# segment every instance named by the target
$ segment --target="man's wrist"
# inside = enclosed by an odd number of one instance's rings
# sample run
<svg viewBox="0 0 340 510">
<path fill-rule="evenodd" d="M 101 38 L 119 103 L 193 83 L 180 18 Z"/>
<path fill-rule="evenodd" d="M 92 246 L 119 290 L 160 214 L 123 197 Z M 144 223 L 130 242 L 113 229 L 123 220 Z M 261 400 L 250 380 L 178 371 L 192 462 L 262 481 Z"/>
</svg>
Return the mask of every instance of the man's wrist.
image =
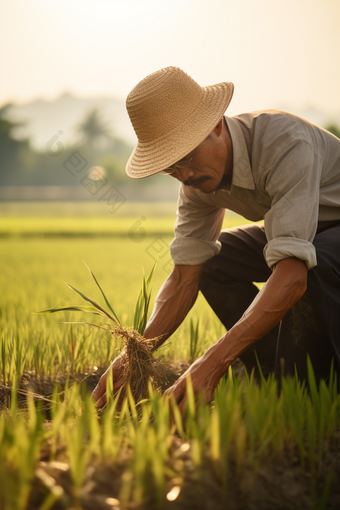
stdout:
<svg viewBox="0 0 340 510">
<path fill-rule="evenodd" d="M 244 320 L 239 322 L 224 335 L 206 352 L 204 357 L 207 353 L 209 358 L 213 359 L 213 363 L 216 371 L 216 376 L 219 380 L 225 373 L 232 362 L 254 342 L 254 340 L 249 333 L 249 328 L 246 320 Z"/>
<path fill-rule="evenodd" d="M 202 362 L 206 363 L 209 370 L 213 375 L 217 386 L 219 380 L 225 373 L 233 360 L 230 356 L 230 348 L 228 336 L 228 333 L 226 333 L 213 345 L 203 354 L 202 358 Z"/>
</svg>

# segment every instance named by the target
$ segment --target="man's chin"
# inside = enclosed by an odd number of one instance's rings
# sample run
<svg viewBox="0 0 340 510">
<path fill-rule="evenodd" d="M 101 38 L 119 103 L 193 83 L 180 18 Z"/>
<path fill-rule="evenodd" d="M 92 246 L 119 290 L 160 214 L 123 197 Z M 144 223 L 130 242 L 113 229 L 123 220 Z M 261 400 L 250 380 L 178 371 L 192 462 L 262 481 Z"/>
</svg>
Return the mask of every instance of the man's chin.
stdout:
<svg viewBox="0 0 340 510">
<path fill-rule="evenodd" d="M 200 190 L 201 191 L 207 194 L 215 193 L 216 192 L 222 188 L 223 188 L 222 183 L 222 179 L 218 182 L 216 182 L 216 179 L 210 178 L 205 181 L 204 180 L 204 184 Z"/>
<path fill-rule="evenodd" d="M 213 193 L 219 189 L 217 185 L 217 187 L 210 181 L 205 181 L 200 189 L 200 191 L 206 194 L 210 194 Z"/>
</svg>

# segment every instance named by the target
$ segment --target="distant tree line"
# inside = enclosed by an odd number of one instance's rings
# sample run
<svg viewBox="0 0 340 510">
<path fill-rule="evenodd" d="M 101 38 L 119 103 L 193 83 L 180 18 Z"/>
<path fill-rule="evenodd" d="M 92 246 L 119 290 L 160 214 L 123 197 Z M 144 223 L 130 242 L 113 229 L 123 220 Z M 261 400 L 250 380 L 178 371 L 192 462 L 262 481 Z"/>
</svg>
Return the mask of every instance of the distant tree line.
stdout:
<svg viewBox="0 0 340 510">
<path fill-rule="evenodd" d="M 17 140 L 14 135 L 16 129 L 23 125 L 7 119 L 7 111 L 10 105 L 6 105 L 0 109 L 0 186 L 43 186 L 56 185 L 72 186 L 80 184 L 65 168 L 63 163 L 75 153 L 80 154 L 82 158 L 88 162 L 88 169 L 94 166 L 102 167 L 107 178 L 117 183 L 134 184 L 125 174 L 125 166 L 133 148 L 127 143 L 113 135 L 102 119 L 98 110 L 91 110 L 77 127 L 79 135 L 79 142 L 73 146 L 67 146 L 59 145 L 59 152 L 57 142 L 50 150 L 38 151 L 32 149 L 29 138 Z"/>
</svg>

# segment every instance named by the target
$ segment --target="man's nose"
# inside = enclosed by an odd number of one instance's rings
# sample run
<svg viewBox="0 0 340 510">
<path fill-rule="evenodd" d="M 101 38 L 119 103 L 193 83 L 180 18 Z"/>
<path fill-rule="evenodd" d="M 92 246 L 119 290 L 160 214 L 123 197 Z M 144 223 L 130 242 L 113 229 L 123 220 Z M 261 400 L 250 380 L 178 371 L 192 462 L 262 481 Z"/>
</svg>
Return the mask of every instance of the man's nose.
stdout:
<svg viewBox="0 0 340 510">
<path fill-rule="evenodd" d="M 178 180 L 182 181 L 180 182 L 184 182 L 186 181 L 190 178 L 194 176 L 194 171 L 192 168 L 188 167 L 185 168 L 177 170 Z"/>
</svg>

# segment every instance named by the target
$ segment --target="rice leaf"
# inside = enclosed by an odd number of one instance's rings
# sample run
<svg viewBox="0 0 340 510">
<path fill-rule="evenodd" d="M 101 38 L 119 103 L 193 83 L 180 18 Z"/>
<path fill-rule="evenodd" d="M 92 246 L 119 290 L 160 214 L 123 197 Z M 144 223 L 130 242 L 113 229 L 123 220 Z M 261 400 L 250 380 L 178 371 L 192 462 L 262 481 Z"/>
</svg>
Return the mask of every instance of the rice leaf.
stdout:
<svg viewBox="0 0 340 510">
<path fill-rule="evenodd" d="M 150 272 L 149 276 L 147 280 L 147 285 L 149 286 L 152 280 L 153 275 L 157 262 L 157 260 L 156 260 Z"/>
<path fill-rule="evenodd" d="M 115 323 L 118 324 L 116 323 L 120 324 L 117 320 L 117 319 L 112 316 L 104 309 L 97 303 L 93 300 L 81 292 L 65 282 L 66 285 L 71 289 L 76 292 L 86 301 L 90 303 L 95 307 L 102 312 Z"/>
<path fill-rule="evenodd" d="M 149 306 L 151 298 L 152 287 L 150 290 L 150 286 L 152 278 L 157 261 L 156 261 L 153 266 L 148 277 L 146 278 L 145 272 L 143 267 L 143 275 L 142 286 L 137 302 L 135 309 L 134 320 L 134 329 L 143 335 L 147 323 Z"/>
<path fill-rule="evenodd" d="M 139 318 L 141 314 L 142 300 L 142 293 L 140 293 L 137 301 L 135 309 L 134 320 L 133 325 L 134 323 L 134 329 L 137 331 L 139 331 L 138 327 L 139 325 Z"/>
<path fill-rule="evenodd" d="M 87 262 L 83 261 L 85 265 L 89 271 L 94 280 L 101 292 L 107 305 L 119 324 L 121 324 L 120 321 L 117 316 L 107 298 L 95 276 L 92 271 L 86 263 Z"/>
<path fill-rule="evenodd" d="M 91 307 L 79 305 L 75 305 L 73 306 L 66 306 L 56 307 L 36 312 L 32 312 L 32 314 L 54 313 L 62 311 L 77 311 L 95 314 L 97 315 L 106 316 L 105 314 L 97 311 L 95 307 Z"/>
</svg>

